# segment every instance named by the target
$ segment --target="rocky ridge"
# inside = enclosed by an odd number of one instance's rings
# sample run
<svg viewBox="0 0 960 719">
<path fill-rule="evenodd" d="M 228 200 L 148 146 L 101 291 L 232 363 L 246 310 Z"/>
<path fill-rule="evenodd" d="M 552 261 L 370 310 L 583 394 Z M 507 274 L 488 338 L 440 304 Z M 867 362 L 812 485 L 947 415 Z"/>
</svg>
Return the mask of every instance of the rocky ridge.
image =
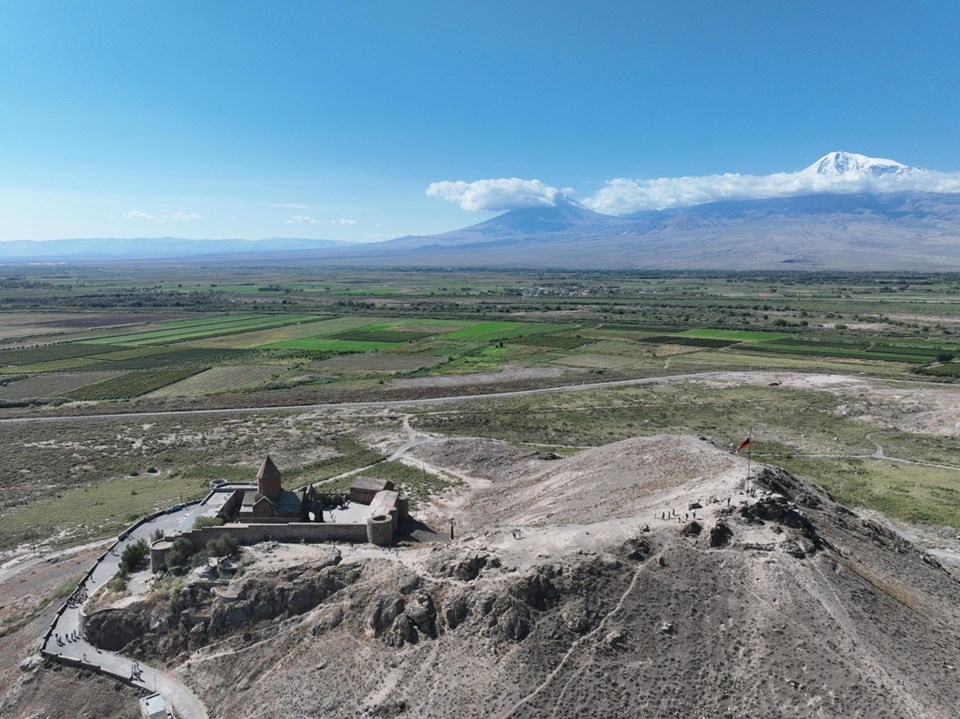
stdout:
<svg viewBox="0 0 960 719">
<path fill-rule="evenodd" d="M 166 661 L 224 717 L 312 716 L 377 717 L 581 717 L 612 713 L 664 717 L 952 717 L 958 700 L 955 658 L 960 650 L 960 584 L 950 571 L 894 532 L 839 505 L 821 488 L 776 468 L 761 468 L 750 494 L 729 503 L 716 497 L 693 518 L 651 522 L 679 498 L 659 481 L 631 508 L 635 516 L 611 523 L 580 513 L 593 523 L 551 527 L 538 520 L 516 536 L 494 526 L 462 542 L 384 552 L 316 547 L 303 561 L 251 562 L 245 573 L 223 586 L 197 579 L 178 592 L 91 618 L 87 632 L 153 662 Z M 522 497 L 537 483 L 566 477 L 567 467 L 531 468 L 531 476 L 511 483 Z M 686 465 L 693 473 L 720 451 L 688 440 Z M 660 440 L 619 443 L 616 453 L 645 457 Z M 680 482 L 675 491 L 694 495 L 719 484 L 704 476 Z M 511 509 L 514 501 L 505 495 L 500 506 Z M 484 491 L 512 492 L 504 485 Z"/>
</svg>

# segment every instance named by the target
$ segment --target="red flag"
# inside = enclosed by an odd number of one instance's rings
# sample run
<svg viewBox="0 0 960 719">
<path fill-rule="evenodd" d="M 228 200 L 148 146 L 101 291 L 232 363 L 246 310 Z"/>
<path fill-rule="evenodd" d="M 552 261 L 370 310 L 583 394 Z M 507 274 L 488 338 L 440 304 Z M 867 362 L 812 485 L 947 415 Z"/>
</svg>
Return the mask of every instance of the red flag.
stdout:
<svg viewBox="0 0 960 719">
<path fill-rule="evenodd" d="M 735 450 L 735 453 L 739 454 L 742 450 L 749 449 L 751 445 L 751 440 L 749 435 Z"/>
</svg>

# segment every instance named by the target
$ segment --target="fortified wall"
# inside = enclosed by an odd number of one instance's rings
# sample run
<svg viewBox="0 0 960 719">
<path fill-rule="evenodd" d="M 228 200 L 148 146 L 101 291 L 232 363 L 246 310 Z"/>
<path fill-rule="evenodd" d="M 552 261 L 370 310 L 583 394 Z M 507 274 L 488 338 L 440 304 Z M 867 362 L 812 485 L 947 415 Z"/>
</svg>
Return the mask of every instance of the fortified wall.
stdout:
<svg viewBox="0 0 960 719">
<path fill-rule="evenodd" d="M 369 506 L 369 511 L 358 521 L 323 522 L 323 508 L 315 501 L 316 493 L 311 487 L 302 491 L 299 499 L 306 505 L 310 496 L 310 512 L 297 510 L 296 516 L 321 513 L 317 521 L 296 521 L 280 516 L 252 516 L 243 506 L 271 507 L 262 499 L 271 497 L 263 490 L 272 491 L 277 497 L 279 479 L 270 488 L 264 487 L 263 476 L 273 479 L 280 474 L 268 457 L 259 475 L 258 487 L 244 486 L 216 487 L 201 505 L 210 505 L 204 516 L 218 516 L 223 520 L 244 519 L 253 521 L 235 521 L 219 526 L 206 526 L 173 533 L 154 541 L 150 547 L 151 571 L 156 572 L 166 569 L 166 558 L 176 539 L 183 538 L 190 542 L 193 551 L 201 551 L 212 540 L 228 535 L 243 546 L 266 541 L 291 542 L 317 542 L 340 541 L 388 546 L 393 543 L 399 524 L 409 516 L 407 498 L 395 491 L 392 482 L 360 477 L 354 482 L 349 495 L 352 503 Z M 219 502 L 211 500 L 220 492 Z"/>
</svg>

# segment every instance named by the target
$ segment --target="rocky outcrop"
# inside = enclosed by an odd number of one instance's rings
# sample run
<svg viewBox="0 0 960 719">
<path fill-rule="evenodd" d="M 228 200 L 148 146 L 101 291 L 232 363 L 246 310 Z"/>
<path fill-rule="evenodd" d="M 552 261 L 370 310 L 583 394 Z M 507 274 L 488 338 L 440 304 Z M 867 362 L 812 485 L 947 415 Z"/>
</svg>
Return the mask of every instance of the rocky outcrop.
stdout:
<svg viewBox="0 0 960 719">
<path fill-rule="evenodd" d="M 708 543 L 711 548 L 717 548 L 726 545 L 733 536 L 733 532 L 725 522 L 719 519 L 710 530 L 708 536 Z"/>
</svg>

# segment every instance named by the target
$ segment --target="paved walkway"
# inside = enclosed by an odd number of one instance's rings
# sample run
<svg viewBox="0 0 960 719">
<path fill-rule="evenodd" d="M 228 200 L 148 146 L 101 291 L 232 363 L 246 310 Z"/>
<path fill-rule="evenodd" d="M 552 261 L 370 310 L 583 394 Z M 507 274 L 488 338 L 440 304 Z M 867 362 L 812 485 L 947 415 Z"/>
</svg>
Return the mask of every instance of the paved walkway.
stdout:
<svg viewBox="0 0 960 719">
<path fill-rule="evenodd" d="M 72 606 L 67 607 L 57 621 L 50 638 L 42 648 L 48 652 L 97 666 L 121 679 L 130 679 L 134 661 L 118 653 L 100 650 L 83 639 L 80 629 L 80 614 L 86 602 L 85 594 L 83 599 Z M 80 588 L 88 597 L 116 574 L 124 548 L 142 538 L 149 543 L 151 536 L 157 529 L 166 532 L 175 528 L 193 507 L 187 507 L 177 512 L 163 515 L 138 527 L 124 540 L 117 543 L 112 551 L 96 564 L 93 572 Z M 207 719 L 208 715 L 204 706 L 188 687 L 163 670 L 141 664 L 139 678 L 133 683 L 151 692 L 160 692 L 182 719 Z M 56 639 L 57 634 L 62 639 L 76 631 L 77 641 L 58 643 Z"/>
</svg>

